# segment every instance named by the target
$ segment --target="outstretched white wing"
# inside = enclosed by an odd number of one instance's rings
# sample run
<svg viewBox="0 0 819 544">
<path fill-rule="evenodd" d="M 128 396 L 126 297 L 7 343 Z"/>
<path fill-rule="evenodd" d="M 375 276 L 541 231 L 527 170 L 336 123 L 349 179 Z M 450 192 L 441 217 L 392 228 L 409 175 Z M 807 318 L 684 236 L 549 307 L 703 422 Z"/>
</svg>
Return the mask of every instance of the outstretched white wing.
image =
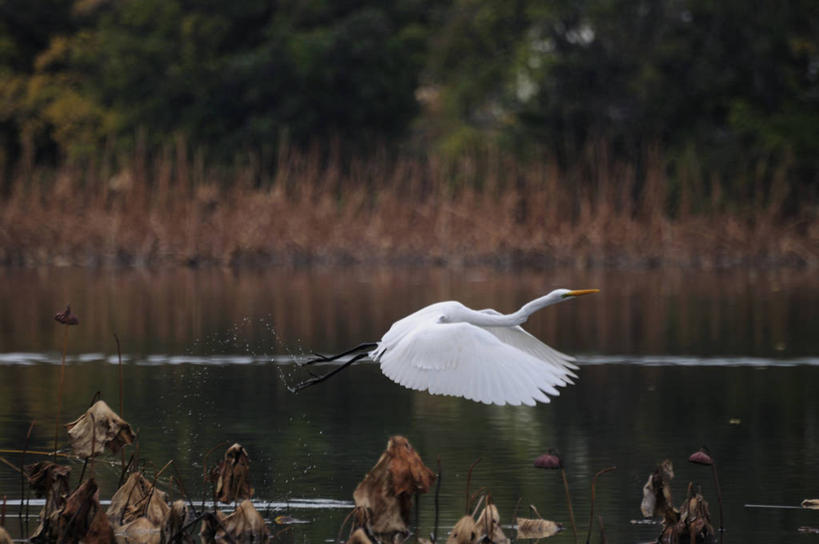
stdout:
<svg viewBox="0 0 819 544">
<path fill-rule="evenodd" d="M 440 323 L 430 320 L 425 320 L 384 350 L 376 350 L 382 371 L 386 376 L 405 387 L 437 394 L 458 396 L 485 403 L 521 405 L 534 405 L 536 401 L 549 403 L 549 395 L 555 396 L 559 394 L 557 387 L 569 383 L 570 372 L 565 366 L 546 363 L 536 356 L 502 341 L 498 335 L 486 329 L 466 323 Z"/>
<path fill-rule="evenodd" d="M 569 379 L 578 377 L 572 370 L 578 370 L 578 366 L 574 364 L 575 358 L 552 348 L 535 337 L 520 326 L 513 327 L 483 327 L 494 335 L 502 342 L 527 353 L 549 364 L 566 369 L 566 375 Z M 486 309 L 480 311 L 493 315 L 502 315 L 494 310 Z"/>
</svg>

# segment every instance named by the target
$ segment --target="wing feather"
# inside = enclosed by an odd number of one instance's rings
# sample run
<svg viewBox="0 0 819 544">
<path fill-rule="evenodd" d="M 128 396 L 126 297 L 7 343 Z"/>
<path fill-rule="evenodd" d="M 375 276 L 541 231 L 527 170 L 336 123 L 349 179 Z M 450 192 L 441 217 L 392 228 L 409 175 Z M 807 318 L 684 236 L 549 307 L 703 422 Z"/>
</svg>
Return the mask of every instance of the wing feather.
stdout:
<svg viewBox="0 0 819 544">
<path fill-rule="evenodd" d="M 573 363 L 577 360 L 571 356 L 554 349 L 541 341 L 519 326 L 514 327 L 484 327 L 490 332 L 503 342 L 514 346 L 521 350 L 526 352 L 533 356 L 546 362 L 570 370 L 578 370 L 578 366 Z M 486 309 L 480 312 L 496 315 L 501 315 L 496 310 Z M 567 376 L 577 379 L 577 375 L 573 372 L 567 372 Z"/>
<path fill-rule="evenodd" d="M 504 341 L 496 332 L 466 323 L 441 323 L 431 320 L 418 320 L 414 328 L 399 338 L 391 338 L 390 346 L 374 349 L 374 359 L 379 362 L 383 373 L 395 382 L 412 389 L 428 391 L 433 394 L 454 395 L 485 403 L 534 405 L 536 401 L 549 402 L 549 395 L 559 395 L 556 386 L 565 385 L 572 374 L 565 364 L 550 364 L 527 350 L 518 348 Z"/>
</svg>

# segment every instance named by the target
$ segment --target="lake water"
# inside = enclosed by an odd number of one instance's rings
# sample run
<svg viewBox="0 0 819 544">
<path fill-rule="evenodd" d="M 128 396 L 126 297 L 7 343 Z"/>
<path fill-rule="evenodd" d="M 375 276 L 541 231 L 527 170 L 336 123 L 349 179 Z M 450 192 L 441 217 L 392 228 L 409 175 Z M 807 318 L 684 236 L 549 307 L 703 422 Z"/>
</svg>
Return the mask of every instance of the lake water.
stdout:
<svg viewBox="0 0 819 544">
<path fill-rule="evenodd" d="M 224 441 L 243 443 L 251 456 L 251 477 L 259 508 L 268 519 L 285 513 L 307 522 L 287 534 L 293 542 L 331 542 L 350 509 L 353 489 L 379 457 L 390 435 L 404 434 L 433 470 L 439 457 L 443 471 L 439 536 L 463 513 L 466 472 L 477 458 L 471 488 L 487 488 L 508 526 L 519 501 L 521 515 L 533 503 L 544 517 L 569 524 L 559 473 L 534 469 L 531 462 L 550 447 L 560 450 L 565 462 L 580 534 L 586 535 L 592 474 L 605 467 L 618 467 L 598 480 L 596 512 L 603 516 L 608 542 L 651 542 L 660 532 L 659 525 L 639 522 L 643 484 L 658 462 L 668 457 L 674 463 L 673 502 L 681 504 L 689 480 L 700 484 L 718 525 L 718 510 L 710 470 L 685 462 L 689 454 L 706 444 L 719 464 L 726 519 L 725 542 L 815 542 L 815 536 L 798 532 L 799 526 L 819 526 L 819 511 L 746 508 L 746 504 L 791 505 L 819 496 L 819 280 L 814 272 L 795 270 L 712 272 L 669 270 L 631 271 L 523 271 L 355 268 L 307 270 L 170 270 L 166 271 L 0 270 L 0 449 L 21 448 L 31 421 L 36 421 L 29 448 L 48 450 L 53 440 L 63 330 L 52 318 L 68 301 L 82 322 L 69 330 L 63 420 L 68 422 L 82 413 L 98 390 L 115 410 L 119 404 L 115 332 L 122 344 L 125 382 L 124 417 L 139 431 L 140 455 L 149 473 L 173 459 L 188 491 L 198 504 L 206 490 L 201 477 L 203 453 Z M 285 387 L 308 376 L 292 361 L 313 351 L 328 353 L 380 338 L 391 322 L 434 300 L 456 299 L 476 308 L 493 307 L 506 313 L 555 287 L 600 288 L 602 292 L 546 309 L 531 318 L 526 328 L 554 347 L 580 358 L 580 379 L 549 404 L 532 407 L 498 407 L 406 390 L 386 379 L 372 362 L 357 364 L 331 380 L 294 395 Z M 118 460 L 107 454 L 94 468 L 103 500 L 111 497 L 119 475 Z M 0 496 L 19 501 L 20 476 L 0 463 Z M 428 535 L 434 522 L 432 492 L 421 499 L 420 534 Z M 19 537 L 18 508 L 10 503 L 5 527 Z M 569 530 L 552 537 L 556 543 L 573 541 Z M 211 456 L 211 465 L 225 449 L 221 445 Z M 19 454 L 0 454 L 17 465 Z M 177 497 L 178 491 L 166 481 L 164 487 Z M 82 466 L 74 462 L 74 481 Z"/>
</svg>

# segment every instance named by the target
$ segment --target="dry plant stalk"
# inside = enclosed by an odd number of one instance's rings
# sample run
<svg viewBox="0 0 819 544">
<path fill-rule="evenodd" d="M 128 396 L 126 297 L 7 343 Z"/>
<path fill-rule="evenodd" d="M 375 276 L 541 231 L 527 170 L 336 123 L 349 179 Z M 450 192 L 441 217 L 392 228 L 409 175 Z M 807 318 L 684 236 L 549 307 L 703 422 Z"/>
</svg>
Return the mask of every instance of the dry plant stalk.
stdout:
<svg viewBox="0 0 819 544">
<path fill-rule="evenodd" d="M 770 198 L 757 202 L 762 193 L 745 196 L 731 194 L 732 206 L 725 207 L 728 181 L 707 173 L 668 179 L 665 158 L 653 147 L 642 165 L 612 162 L 605 142 L 593 142 L 586 157 L 565 168 L 552 160 L 521 161 L 502 153 L 476 153 L 451 162 L 436 157 L 358 158 L 330 159 L 282 146 L 273 164 L 229 169 L 196 167 L 190 154 L 173 155 L 137 153 L 112 173 L 97 169 L 114 161 L 102 160 L 84 170 L 66 165 L 54 175 L 44 168 L 35 177 L 65 180 L 68 186 L 87 189 L 65 192 L 48 191 L 48 184 L 29 184 L 19 177 L 0 217 L 0 261 L 36 266 L 59 258 L 78 265 L 91 258 L 104 265 L 209 263 L 218 265 L 314 259 L 329 263 L 403 260 L 495 263 L 508 258 L 521 263 L 582 265 L 591 263 L 636 266 L 656 263 L 708 268 L 760 260 L 816 266 L 819 261 L 819 230 L 814 219 L 815 200 L 793 201 L 799 208 L 789 211 L 786 187 L 796 174 L 792 164 L 772 158 L 770 182 Z M 674 214 L 673 182 L 680 183 L 680 213 Z M 245 181 L 250 179 L 262 179 L 257 188 Z M 77 209 L 94 220 L 79 220 Z"/>
<path fill-rule="evenodd" d="M 67 348 L 68 331 L 68 327 L 78 325 L 79 321 L 78 317 L 71 313 L 70 305 L 67 305 L 65 311 L 56 313 L 54 317 L 55 321 L 65 326 L 63 340 L 63 345 L 60 370 L 57 411 L 55 422 L 54 450 L 55 460 L 58 448 L 59 430 L 63 398 L 65 369 L 65 360 Z"/>
<path fill-rule="evenodd" d="M 79 457 L 88 458 L 102 454 L 107 446 L 114 454 L 124 445 L 133 443 L 136 437 L 129 424 L 121 418 L 102 400 L 98 400 L 78 419 L 66 425 L 73 451 Z"/>
<path fill-rule="evenodd" d="M 6 496 L 4 495 L 2 499 L 2 506 L 0 512 L 0 544 L 13 544 L 12 540 L 9 534 L 4 527 L 5 522 L 6 510 Z"/>
<path fill-rule="evenodd" d="M 377 535 L 404 534 L 408 532 L 413 497 L 417 494 L 427 492 L 435 478 L 435 473 L 426 466 L 405 437 L 393 436 L 388 441 L 386 448 L 375 465 L 358 485 L 353 494 L 356 506 L 366 509 L 368 513 L 370 532 Z"/>
</svg>

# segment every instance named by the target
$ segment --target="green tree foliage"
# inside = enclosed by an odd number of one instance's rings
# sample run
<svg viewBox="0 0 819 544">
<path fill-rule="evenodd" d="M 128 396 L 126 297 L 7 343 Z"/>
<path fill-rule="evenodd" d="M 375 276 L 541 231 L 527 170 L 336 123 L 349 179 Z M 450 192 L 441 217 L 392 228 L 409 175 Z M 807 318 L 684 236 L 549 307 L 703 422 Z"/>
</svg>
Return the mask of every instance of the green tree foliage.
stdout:
<svg viewBox="0 0 819 544">
<path fill-rule="evenodd" d="M 10 162 L 94 155 L 111 136 L 126 149 L 140 133 L 152 147 L 181 139 L 227 162 L 239 153 L 274 146 L 284 137 L 300 146 L 335 139 L 354 152 L 404 141 L 411 128 L 420 147 L 453 154 L 490 140 L 524 153 L 545 149 L 567 165 L 576 162 L 592 142 L 606 141 L 613 156 L 640 164 L 647 148 L 657 147 L 680 168 L 729 173 L 787 161 L 806 185 L 816 180 L 819 164 L 819 8 L 814 0 L 748 3 L 743 0 L 556 0 L 419 0 L 377 1 L 269 0 L 0 0 L 0 145 Z"/>
<path fill-rule="evenodd" d="M 442 116 L 449 118 L 455 128 L 444 133 L 444 142 L 458 148 L 458 136 L 492 135 L 518 147 L 538 143 L 571 163 L 591 140 L 603 139 L 613 146 L 617 154 L 635 158 L 650 144 L 660 144 L 665 149 L 683 150 L 692 143 L 710 166 L 731 167 L 730 161 L 748 161 L 749 157 L 792 152 L 803 165 L 816 167 L 819 154 L 819 9 L 814 1 L 798 0 L 749 4 L 741 0 L 714 2 L 703 0 L 557 0 L 546 3 L 522 0 L 516 2 L 455 0 L 434 48 L 439 53 L 431 64 L 431 73 L 440 86 Z"/>
<path fill-rule="evenodd" d="M 123 0 L 115 2 L 80 0 L 74 3 L 32 0 L 33 11 L 20 21 L 18 0 L 2 0 L 3 29 L 14 28 L 0 39 L 0 60 L 4 76 L 0 114 L 6 134 L 36 147 L 52 141 L 67 156 L 89 154 L 109 135 L 129 140 L 141 129 L 155 145 L 182 135 L 195 146 L 215 151 L 228 159 L 235 153 L 275 142 L 283 134 L 300 143 L 337 137 L 354 146 L 367 145 L 384 136 L 392 138 L 402 134 L 417 110 L 414 93 L 425 58 L 428 9 L 421 1 L 378 2 L 262 1 Z M 62 15 L 52 15 L 57 6 Z"/>
</svg>

